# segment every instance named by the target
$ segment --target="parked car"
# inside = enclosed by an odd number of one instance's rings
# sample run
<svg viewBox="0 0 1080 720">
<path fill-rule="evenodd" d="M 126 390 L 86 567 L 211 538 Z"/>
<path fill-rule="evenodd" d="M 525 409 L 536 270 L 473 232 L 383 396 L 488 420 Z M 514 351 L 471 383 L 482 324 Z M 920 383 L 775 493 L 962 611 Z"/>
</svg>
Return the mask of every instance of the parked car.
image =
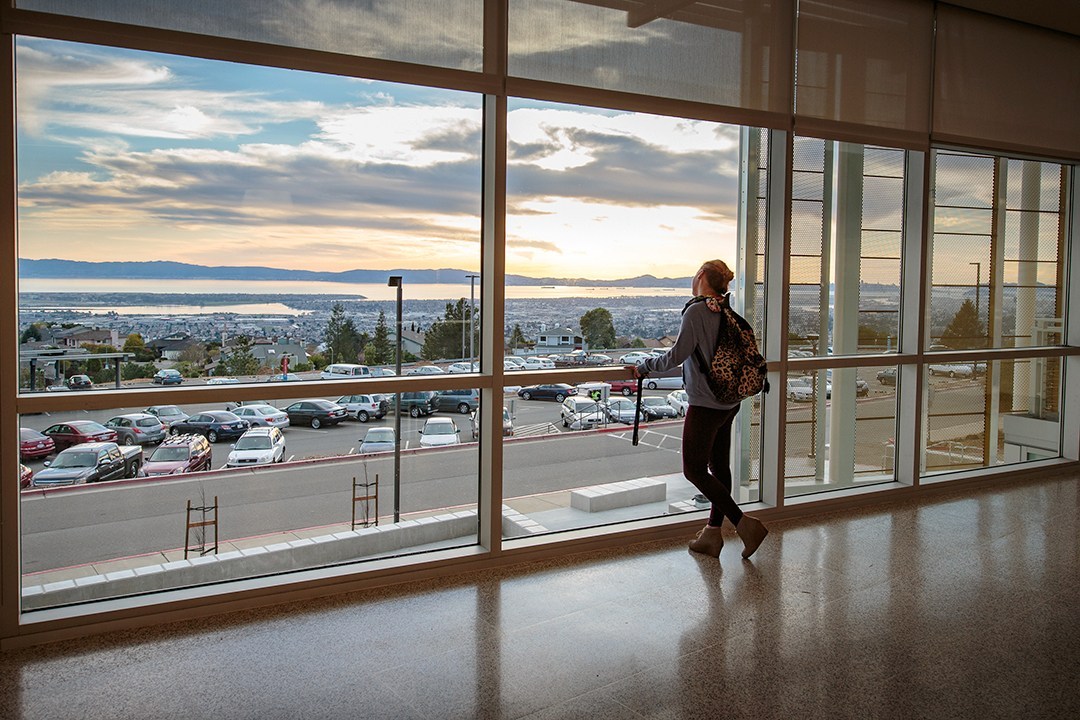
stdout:
<svg viewBox="0 0 1080 720">
<path fill-rule="evenodd" d="M 524 358 L 514 355 L 504 356 L 504 369 L 508 363 L 516 367 L 516 369 L 520 370 L 525 368 L 525 362 Z"/>
<path fill-rule="evenodd" d="M 72 376 L 67 379 L 66 384 L 70 389 L 90 389 L 94 386 L 88 375 L 82 374 L 78 374 Z"/>
<path fill-rule="evenodd" d="M 629 364 L 637 364 L 654 356 L 650 353 L 645 351 L 632 351 L 623 355 L 619 359 L 619 363 L 624 365 Z"/>
<path fill-rule="evenodd" d="M 310 399 L 296 402 L 284 408 L 292 425 L 308 425 L 316 429 L 326 425 L 336 425 L 347 418 L 348 414 L 345 408 L 333 402 L 323 399 Z"/>
<path fill-rule="evenodd" d="M 271 375 L 267 378 L 266 382 L 296 382 L 303 381 L 303 378 L 296 374 L 292 373 L 278 373 Z"/>
<path fill-rule="evenodd" d="M 522 364 L 515 363 L 508 360 L 504 360 L 504 373 L 511 372 L 519 371 L 524 369 Z"/>
<path fill-rule="evenodd" d="M 211 377 L 206 382 L 207 385 L 238 384 L 241 382 L 237 378 L 231 377 Z"/>
<path fill-rule="evenodd" d="M 370 368 L 365 365 L 350 363 L 335 363 L 325 367 L 320 374 L 320 378 L 325 380 L 342 379 L 355 379 L 368 378 L 372 376 Z"/>
<path fill-rule="evenodd" d="M 876 379 L 881 385 L 894 386 L 897 384 L 897 368 L 887 368 L 880 371 L 876 374 Z"/>
<path fill-rule="evenodd" d="M 807 402 L 812 401 L 814 392 L 813 385 L 805 378 L 789 378 L 787 382 L 787 397 L 790 402 Z"/>
<path fill-rule="evenodd" d="M 117 442 L 122 445 L 145 445 L 158 443 L 166 437 L 166 431 L 161 422 L 157 417 L 148 413 L 132 413 L 116 416 L 110 419 L 103 425 L 114 430 L 117 436 Z"/>
<path fill-rule="evenodd" d="M 455 362 L 448 366 L 447 372 L 452 373 L 476 373 L 480 372 L 479 362 Z"/>
<path fill-rule="evenodd" d="M 524 369 L 529 370 L 538 370 L 555 369 L 555 363 L 548 358 L 538 357 L 530 357 L 524 359 Z"/>
<path fill-rule="evenodd" d="M 379 420 L 387 414 L 390 404 L 380 396 L 368 394 L 359 394 L 357 395 L 345 395 L 338 398 L 335 403 L 345 408 L 349 417 L 363 423 L 367 422 L 372 419 Z"/>
<path fill-rule="evenodd" d="M 421 366 L 416 366 L 409 369 L 404 373 L 407 375 L 432 375 L 445 374 L 445 371 L 438 367 L 433 365 L 419 365 Z"/>
<path fill-rule="evenodd" d="M 169 434 L 176 435 L 194 433 L 202 435 L 211 443 L 215 443 L 220 440 L 238 437 L 244 433 L 250 426 L 248 421 L 242 419 L 230 411 L 215 411 L 202 412 L 191 416 L 185 420 L 174 423 L 170 427 Z"/>
<path fill-rule="evenodd" d="M 503 428 L 502 433 L 504 437 L 510 437 L 514 435 L 513 417 L 508 409 L 504 405 L 502 414 L 503 424 Z M 481 412 L 479 407 L 471 414 L 472 426 L 472 440 L 479 440 L 480 430 Z"/>
<path fill-rule="evenodd" d="M 677 375 L 663 376 L 656 377 L 652 376 L 646 377 L 643 384 L 646 389 L 679 389 L 685 387 L 681 373 Z"/>
<path fill-rule="evenodd" d="M 590 398 L 582 397 L 567 397 L 560 406 L 560 415 L 563 426 L 575 430 L 579 430 L 592 428 L 605 423 L 605 416 L 601 409 L 600 404 Z"/>
<path fill-rule="evenodd" d="M 665 398 L 654 396 L 644 396 L 642 399 L 642 411 L 646 420 L 653 420 L 677 418 L 679 413 L 666 402 Z"/>
<path fill-rule="evenodd" d="M 212 451 L 209 441 L 202 435 L 196 434 L 170 435 L 156 448 L 144 465 L 144 471 L 147 476 L 154 476 L 211 470 Z"/>
<path fill-rule="evenodd" d="M 675 408 L 680 416 L 684 416 L 689 405 L 687 392 L 684 390 L 676 390 L 665 396 L 668 404 Z"/>
<path fill-rule="evenodd" d="M 613 358 L 608 355 L 600 353 L 592 353 L 587 356 L 585 361 L 587 365 L 604 365 L 613 363 Z"/>
<path fill-rule="evenodd" d="M 72 446 L 60 452 L 52 462 L 46 461 L 46 467 L 33 477 L 32 482 L 33 487 L 50 487 L 97 482 L 123 478 L 132 478 L 138 475 L 142 466 L 142 448 L 137 446 L 120 447 L 114 442 L 90 442 Z"/>
<path fill-rule="evenodd" d="M 258 403 L 237 406 L 231 409 L 235 415 L 247 421 L 252 428 L 259 427 L 272 427 L 280 429 L 289 427 L 290 421 L 287 413 L 267 403 Z"/>
<path fill-rule="evenodd" d="M 458 389 L 438 391 L 434 397 L 435 410 L 445 412 L 456 411 L 462 414 L 467 414 L 477 409 L 480 401 L 480 393 L 478 389 Z"/>
<path fill-rule="evenodd" d="M 359 454 L 365 454 L 383 452 L 392 452 L 395 448 L 395 432 L 393 428 L 387 427 L 376 427 L 369 430 L 364 437 L 359 448 Z"/>
<path fill-rule="evenodd" d="M 278 463 L 284 462 L 285 456 L 285 439 L 281 430 L 276 427 L 255 427 L 246 431 L 236 442 L 232 447 L 226 463 L 226 467 L 240 467 Z"/>
<path fill-rule="evenodd" d="M 41 432 L 53 439 L 56 451 L 62 451 L 72 446 L 90 442 L 114 442 L 118 439 L 116 432 L 95 421 L 85 420 L 77 420 L 54 424 Z"/>
<path fill-rule="evenodd" d="M 620 397 L 609 401 L 601 406 L 603 411 L 610 421 L 627 424 L 632 424 L 637 412 L 636 401 Z"/>
<path fill-rule="evenodd" d="M 162 423 L 167 428 L 176 422 L 188 419 L 188 414 L 183 411 L 176 405 L 154 405 L 147 408 L 143 411 L 157 417 Z"/>
<path fill-rule="evenodd" d="M 178 385 L 183 383 L 183 379 L 181 373 L 175 369 L 161 369 L 156 372 L 152 379 L 153 384 L 169 385 L 174 384 Z"/>
<path fill-rule="evenodd" d="M 637 390 L 637 379 L 617 379 L 615 380 L 605 380 L 611 387 L 610 392 L 614 394 L 621 394 L 625 396 L 629 396 L 635 394 Z"/>
<path fill-rule="evenodd" d="M 372 377 L 383 377 L 396 376 L 396 372 L 388 368 L 370 368 L 371 373 Z"/>
<path fill-rule="evenodd" d="M 972 365 L 959 363 L 936 363 L 928 365 L 928 371 L 931 376 L 940 375 L 944 375 L 953 378 L 971 378 L 974 374 L 974 369 Z"/>
<path fill-rule="evenodd" d="M 420 432 L 421 436 L 420 447 L 437 447 L 460 444 L 460 431 L 452 418 L 439 416 L 429 418 Z"/>
<path fill-rule="evenodd" d="M 545 384 L 533 385 L 520 388 L 517 393 L 522 399 L 529 400 L 535 399 L 554 400 L 560 403 L 564 401 L 567 397 L 578 394 L 577 388 L 565 383 L 556 383 L 554 384 Z"/>
<path fill-rule="evenodd" d="M 407 412 L 411 417 L 416 418 L 432 414 L 435 410 L 434 400 L 436 393 L 433 391 L 412 391 L 400 393 L 401 405 L 401 412 Z M 394 408 L 393 403 L 390 408 Z"/>
<path fill-rule="evenodd" d="M 25 465 L 20 463 L 19 468 L 19 485 L 20 489 L 24 489 L 30 487 L 33 475 L 33 470 Z"/>
<path fill-rule="evenodd" d="M 43 457 L 52 454 L 55 450 L 55 443 L 52 438 L 36 430 L 20 427 L 20 459 L 27 460 Z"/>
</svg>

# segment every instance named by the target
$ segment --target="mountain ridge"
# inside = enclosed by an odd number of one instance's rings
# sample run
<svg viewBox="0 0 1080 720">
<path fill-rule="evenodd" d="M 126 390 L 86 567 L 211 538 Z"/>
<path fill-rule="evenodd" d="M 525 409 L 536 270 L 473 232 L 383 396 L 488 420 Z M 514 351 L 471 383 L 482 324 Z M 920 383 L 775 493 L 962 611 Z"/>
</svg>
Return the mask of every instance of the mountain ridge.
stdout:
<svg viewBox="0 0 1080 720">
<path fill-rule="evenodd" d="M 112 261 L 98 262 L 55 259 L 33 259 L 19 258 L 19 273 L 22 278 L 93 278 L 97 279 L 254 280 L 307 281 L 350 283 L 384 283 L 390 275 L 401 275 L 405 283 L 428 284 L 432 283 L 469 284 L 470 271 L 450 268 L 373 270 L 354 269 L 336 272 L 285 269 L 262 266 L 209 266 L 171 261 Z M 507 274 L 507 285 L 540 285 L 610 287 L 676 287 L 689 285 L 691 278 L 659 278 L 649 274 L 628 278 L 609 280 L 582 278 L 531 277 Z"/>
</svg>

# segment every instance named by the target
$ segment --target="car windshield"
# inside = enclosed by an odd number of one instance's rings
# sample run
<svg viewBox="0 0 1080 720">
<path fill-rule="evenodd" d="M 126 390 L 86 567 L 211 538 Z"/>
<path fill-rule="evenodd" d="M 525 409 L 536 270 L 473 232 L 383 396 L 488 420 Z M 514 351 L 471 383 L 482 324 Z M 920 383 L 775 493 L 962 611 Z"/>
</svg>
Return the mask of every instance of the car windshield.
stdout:
<svg viewBox="0 0 1080 720">
<path fill-rule="evenodd" d="M 255 412 L 261 415 L 266 416 L 272 415 L 278 412 L 276 408 L 266 406 L 255 408 Z"/>
<path fill-rule="evenodd" d="M 40 440 L 46 437 L 41 433 L 35 430 L 23 428 L 20 431 L 20 439 L 24 441 Z"/>
<path fill-rule="evenodd" d="M 364 442 L 394 442 L 394 432 L 388 428 L 386 429 L 377 429 L 369 431 L 365 437 Z"/>
<path fill-rule="evenodd" d="M 449 423 L 430 424 L 424 434 L 435 435 L 450 435 L 454 434 L 455 430 L 454 426 Z"/>
<path fill-rule="evenodd" d="M 643 397 L 642 400 L 643 404 L 651 406 L 662 406 L 667 404 L 662 398 L 654 397 Z"/>
<path fill-rule="evenodd" d="M 90 433 L 107 432 L 108 428 L 101 424 L 93 421 L 87 421 L 75 427 L 76 431 L 88 434 Z"/>
<path fill-rule="evenodd" d="M 57 468 L 70 468 L 95 467 L 97 460 L 97 454 L 92 452 L 78 452 L 74 453 L 60 453 L 50 467 Z"/>
<path fill-rule="evenodd" d="M 575 412 L 585 413 L 594 412 L 597 410 L 597 404 L 590 402 L 586 403 L 580 403 L 575 406 Z"/>
<path fill-rule="evenodd" d="M 136 421 L 137 426 L 142 427 L 160 427 L 160 422 L 153 418 L 141 418 Z"/>
<path fill-rule="evenodd" d="M 183 414 L 178 407 L 172 406 L 158 408 L 157 413 L 160 416 L 178 416 Z"/>
<path fill-rule="evenodd" d="M 168 462 L 181 461 L 188 458 L 189 452 L 188 447 L 172 446 L 163 446 L 156 449 L 150 457 L 150 462 Z"/>
<path fill-rule="evenodd" d="M 272 445 L 270 437 L 265 435 L 259 436 L 251 436 L 241 437 L 237 442 L 235 446 L 235 450 L 257 450 L 270 449 Z"/>
</svg>

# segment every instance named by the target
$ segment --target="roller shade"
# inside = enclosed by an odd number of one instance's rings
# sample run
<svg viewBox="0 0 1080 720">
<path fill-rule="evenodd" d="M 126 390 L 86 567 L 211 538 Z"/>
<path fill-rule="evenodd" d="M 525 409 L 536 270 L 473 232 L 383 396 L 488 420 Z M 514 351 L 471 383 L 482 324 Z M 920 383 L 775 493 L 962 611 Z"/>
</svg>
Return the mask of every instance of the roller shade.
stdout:
<svg viewBox="0 0 1080 720">
<path fill-rule="evenodd" d="M 1068 159 L 1080 159 L 1080 38 L 941 4 L 938 10 L 935 56 L 935 79 L 932 133 L 935 141 L 983 146 L 998 149 L 1037 153 Z"/>
</svg>

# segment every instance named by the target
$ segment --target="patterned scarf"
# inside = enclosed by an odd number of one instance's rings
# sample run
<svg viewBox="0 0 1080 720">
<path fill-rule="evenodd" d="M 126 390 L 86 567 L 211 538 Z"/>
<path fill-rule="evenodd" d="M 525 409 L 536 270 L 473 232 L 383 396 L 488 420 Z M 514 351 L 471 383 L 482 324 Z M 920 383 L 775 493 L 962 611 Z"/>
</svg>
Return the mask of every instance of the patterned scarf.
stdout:
<svg viewBox="0 0 1080 720">
<path fill-rule="evenodd" d="M 694 297 L 684 305 L 683 313 L 691 305 L 700 302 L 704 302 L 709 310 L 714 313 L 719 313 L 725 307 L 729 306 L 728 303 L 729 293 L 721 296 L 714 296 L 700 295 Z"/>
</svg>

